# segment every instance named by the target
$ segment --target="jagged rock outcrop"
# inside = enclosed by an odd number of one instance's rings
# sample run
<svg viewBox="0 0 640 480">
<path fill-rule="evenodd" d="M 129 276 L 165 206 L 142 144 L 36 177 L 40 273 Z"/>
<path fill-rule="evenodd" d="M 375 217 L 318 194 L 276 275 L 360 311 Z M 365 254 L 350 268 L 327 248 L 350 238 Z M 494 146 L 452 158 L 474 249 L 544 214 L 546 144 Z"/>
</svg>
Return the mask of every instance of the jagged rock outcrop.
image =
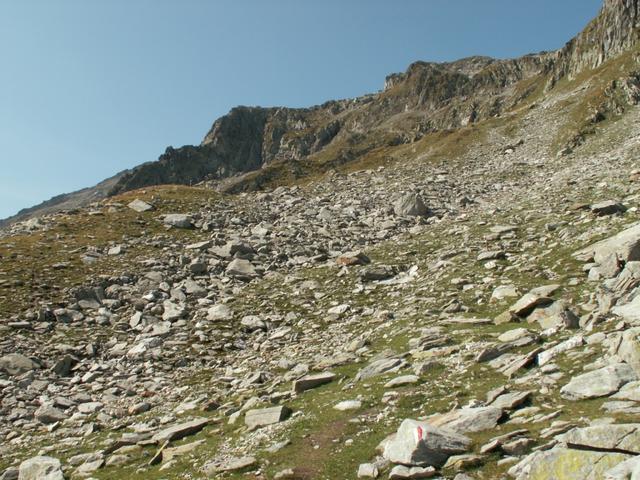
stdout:
<svg viewBox="0 0 640 480">
<path fill-rule="evenodd" d="M 567 43 L 565 47 L 558 51 L 552 67 L 552 85 L 565 76 L 572 77 L 584 70 L 598 67 L 608 60 L 629 49 L 638 42 L 640 33 L 640 3 L 636 0 L 605 0 L 601 12 L 579 35 Z"/>
</svg>

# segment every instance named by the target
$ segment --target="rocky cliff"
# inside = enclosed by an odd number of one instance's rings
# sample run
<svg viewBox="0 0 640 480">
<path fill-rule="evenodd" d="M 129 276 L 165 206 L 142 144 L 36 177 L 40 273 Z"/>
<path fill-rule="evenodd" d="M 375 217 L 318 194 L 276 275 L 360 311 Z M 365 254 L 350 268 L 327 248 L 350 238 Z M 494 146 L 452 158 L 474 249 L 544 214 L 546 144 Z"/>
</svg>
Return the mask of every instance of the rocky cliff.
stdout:
<svg viewBox="0 0 640 480">
<path fill-rule="evenodd" d="M 605 0 L 604 4 L 600 13 L 579 35 L 566 44 L 566 46 L 557 52 L 551 65 L 552 79 L 551 85 L 566 76 L 572 77 L 585 70 L 598 67 L 608 60 L 614 57 L 636 45 L 639 38 L 640 16 L 640 8 L 638 0 Z"/>
</svg>

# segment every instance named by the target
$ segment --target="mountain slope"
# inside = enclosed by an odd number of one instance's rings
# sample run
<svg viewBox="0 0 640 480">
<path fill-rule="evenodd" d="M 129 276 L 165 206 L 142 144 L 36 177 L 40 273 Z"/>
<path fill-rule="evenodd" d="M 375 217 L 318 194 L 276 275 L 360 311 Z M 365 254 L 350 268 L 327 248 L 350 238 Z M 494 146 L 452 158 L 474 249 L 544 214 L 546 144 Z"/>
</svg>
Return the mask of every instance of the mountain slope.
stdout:
<svg viewBox="0 0 640 480">
<path fill-rule="evenodd" d="M 554 81 L 562 52 L 503 62 L 478 57 L 443 65 L 419 63 L 388 79 L 385 91 L 374 97 L 307 110 L 240 108 L 216 122 L 201 146 L 191 148 L 187 161 L 196 176 L 209 166 L 209 156 L 234 162 L 279 155 L 292 130 L 326 144 L 304 158 L 283 157 L 223 184 L 215 180 L 199 186 L 159 185 L 125 192 L 73 211 L 46 215 L 27 233 L 17 224 L 0 241 L 0 479 L 28 478 L 26 471 L 45 466 L 54 478 L 128 479 L 324 480 L 366 478 L 410 478 L 531 480 L 635 478 L 640 460 L 640 171 L 640 90 L 637 43 L 601 61 L 582 56 L 582 66 Z M 464 91 L 474 98 L 480 120 L 449 130 L 409 130 L 422 122 L 468 121 Z M 280 182 L 286 173 L 312 180 L 240 195 L 221 195 L 212 186 L 239 191 Z M 156 175 L 180 176 L 180 154 L 169 150 Z M 612 5 L 630 7 L 630 2 L 607 2 L 603 15 L 614 24 L 592 24 L 616 38 Z M 321 139 L 310 123 L 340 122 Z M 150 204 L 144 212 L 127 207 L 134 198 Z"/>
</svg>

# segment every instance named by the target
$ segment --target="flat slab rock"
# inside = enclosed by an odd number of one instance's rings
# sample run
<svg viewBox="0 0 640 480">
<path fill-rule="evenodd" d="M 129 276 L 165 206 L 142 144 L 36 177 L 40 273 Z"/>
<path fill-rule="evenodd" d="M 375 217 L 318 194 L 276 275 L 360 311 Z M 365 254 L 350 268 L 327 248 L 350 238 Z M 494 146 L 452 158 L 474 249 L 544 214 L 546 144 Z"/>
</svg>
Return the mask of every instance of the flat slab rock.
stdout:
<svg viewBox="0 0 640 480">
<path fill-rule="evenodd" d="M 405 419 L 400 426 L 395 437 L 385 445 L 383 457 L 393 463 L 411 467 L 415 466 L 428 467 L 426 466 L 442 467 L 450 456 L 467 452 L 471 448 L 472 440 L 451 430 L 436 427 L 427 423 L 409 419 Z"/>
<path fill-rule="evenodd" d="M 596 243 L 580 251 L 576 252 L 575 256 L 580 259 L 587 261 L 592 257 L 596 263 L 602 264 L 608 256 L 615 255 L 620 260 L 626 262 L 640 260 L 640 223 L 637 223 L 631 227 L 626 229 L 614 236 Z"/>
<path fill-rule="evenodd" d="M 385 373 L 398 371 L 404 364 L 403 360 L 399 358 L 385 358 L 372 361 L 371 363 L 359 371 L 356 377 L 357 380 L 363 380 L 377 376 Z"/>
<path fill-rule="evenodd" d="M 205 467 L 205 473 L 210 477 L 219 473 L 236 471 L 250 468 L 256 466 L 258 462 L 255 457 L 249 456 L 243 457 L 236 457 L 217 463 L 209 465 Z"/>
<path fill-rule="evenodd" d="M 414 479 L 420 479 L 431 478 L 437 475 L 437 471 L 434 467 L 408 467 L 401 465 L 396 465 L 391 471 L 389 475 L 389 480 Z"/>
<path fill-rule="evenodd" d="M 187 422 L 171 426 L 155 434 L 150 441 L 160 444 L 169 441 L 174 441 L 196 433 L 203 429 L 209 422 L 209 419 L 200 417 Z"/>
<path fill-rule="evenodd" d="M 243 280 L 248 280 L 257 277 L 258 275 L 255 268 L 249 260 L 237 258 L 230 262 L 226 269 L 226 275 Z"/>
<path fill-rule="evenodd" d="M 560 392 L 562 397 L 566 399 L 575 401 L 603 397 L 616 393 L 624 385 L 630 382 L 638 380 L 638 378 L 632 367 L 624 363 L 620 363 L 574 377 L 568 384 L 563 387 Z"/>
<path fill-rule="evenodd" d="M 313 374 L 304 376 L 297 380 L 293 384 L 293 389 L 296 393 L 300 393 L 310 389 L 312 389 L 332 381 L 336 378 L 335 374 L 331 372 L 322 372 L 324 373 Z"/>
<path fill-rule="evenodd" d="M 491 404 L 491 406 L 501 409 L 508 410 L 512 410 L 518 407 L 524 403 L 529 400 L 533 392 L 529 391 L 522 392 L 518 392 L 506 393 L 497 397 Z"/>
<path fill-rule="evenodd" d="M 536 308 L 542 305 L 548 305 L 554 301 L 548 297 L 561 287 L 555 284 L 535 288 L 528 292 L 509 308 L 509 312 L 520 317 L 525 317 Z"/>
<path fill-rule="evenodd" d="M 590 448 L 596 450 L 611 450 L 622 451 L 635 454 L 640 454 L 640 424 L 615 424 L 611 425 L 599 425 L 582 428 L 576 428 L 558 437 L 560 441 L 566 442 L 569 447 L 574 448 Z"/>
<path fill-rule="evenodd" d="M 433 426 L 446 429 L 460 434 L 478 432 L 495 428 L 503 415 L 503 409 L 493 406 L 487 407 L 465 408 L 434 416 L 426 421 Z"/>
<path fill-rule="evenodd" d="M 397 377 L 391 380 L 384 385 L 384 388 L 394 388 L 418 383 L 420 379 L 415 375 L 405 375 L 403 376 Z"/>
<path fill-rule="evenodd" d="M 152 210 L 154 209 L 153 205 L 150 204 L 144 201 L 139 199 L 135 199 L 127 205 L 129 208 L 135 211 L 140 213 Z"/>
<path fill-rule="evenodd" d="M 547 480 L 552 479 L 601 480 L 605 478 L 605 473 L 619 464 L 632 458 L 634 456 L 620 453 L 600 452 L 562 448 L 554 448 L 550 450 L 534 452 L 509 470 L 509 475 L 516 480 Z"/>
<path fill-rule="evenodd" d="M 249 429 L 253 429 L 278 423 L 287 419 L 291 415 L 291 411 L 286 405 L 262 409 L 256 409 L 247 411 L 245 415 L 245 424 Z"/>
</svg>

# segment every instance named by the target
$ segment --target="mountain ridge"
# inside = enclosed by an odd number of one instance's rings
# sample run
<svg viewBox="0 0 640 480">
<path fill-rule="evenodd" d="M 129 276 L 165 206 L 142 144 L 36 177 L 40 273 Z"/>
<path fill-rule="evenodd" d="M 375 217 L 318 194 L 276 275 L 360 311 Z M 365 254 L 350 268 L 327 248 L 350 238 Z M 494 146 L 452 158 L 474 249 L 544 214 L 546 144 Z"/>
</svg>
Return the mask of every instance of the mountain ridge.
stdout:
<svg viewBox="0 0 640 480">
<path fill-rule="evenodd" d="M 476 56 L 445 63 L 415 61 L 404 72 L 387 75 L 381 92 L 351 99 L 333 100 L 307 108 L 238 106 L 215 121 L 199 145 L 187 145 L 179 148 L 169 147 L 159 158 L 122 172 L 93 187 L 55 197 L 41 204 L 20 211 L 17 215 L 0 221 L 0 227 L 41 214 L 72 208 L 138 188 L 161 184 L 197 184 L 204 181 L 219 182 L 231 178 L 231 191 L 259 188 L 269 184 L 273 175 L 266 172 L 262 180 L 259 172 L 270 165 L 292 163 L 284 169 L 296 168 L 297 163 L 305 166 L 342 164 L 356 159 L 377 148 L 415 142 L 428 133 L 458 129 L 502 114 L 516 107 L 543 83 L 545 90 L 551 89 L 563 78 L 572 78 L 586 69 L 593 69 L 628 49 L 638 41 L 638 0 L 606 0 L 599 14 L 586 28 L 559 50 L 552 52 L 542 52 L 504 60 Z M 233 176 L 255 173 L 251 183 L 233 182 Z"/>
</svg>

